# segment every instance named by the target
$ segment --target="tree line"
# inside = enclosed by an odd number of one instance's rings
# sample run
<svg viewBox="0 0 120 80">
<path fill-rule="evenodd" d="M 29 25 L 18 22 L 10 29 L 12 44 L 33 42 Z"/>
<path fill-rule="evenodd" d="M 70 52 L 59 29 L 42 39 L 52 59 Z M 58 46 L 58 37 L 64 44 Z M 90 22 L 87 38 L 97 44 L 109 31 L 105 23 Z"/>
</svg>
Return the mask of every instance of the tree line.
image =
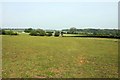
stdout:
<svg viewBox="0 0 120 80">
<path fill-rule="evenodd" d="M 29 33 L 29 35 L 34 36 L 53 36 L 53 35 L 57 37 L 60 35 L 60 31 L 49 31 L 51 30 L 47 31 L 46 31 L 42 29 L 37 29 L 27 28 L 29 29 L 25 29 L 24 32 Z"/>
<path fill-rule="evenodd" d="M 69 29 L 62 29 L 64 30 L 61 30 L 67 34 L 78 34 L 86 36 L 109 36 L 120 37 L 120 30 L 118 29 L 77 29 L 73 27 Z"/>
<path fill-rule="evenodd" d="M 64 29 L 60 31 L 54 30 L 50 30 L 36 29 L 29 28 L 27 29 L 23 29 L 23 30 L 25 33 L 29 33 L 29 35 L 34 36 L 57 36 L 57 37 L 61 35 L 61 36 L 65 36 L 62 34 L 77 34 L 83 36 L 88 36 L 89 38 L 89 36 L 104 37 L 120 37 L 120 30 L 118 29 L 78 29 L 74 27 L 69 28 L 71 29 Z M 0 29 L 0 34 L 7 35 L 19 35 L 19 33 L 14 31 L 16 30 L 14 29 Z"/>
<path fill-rule="evenodd" d="M 29 33 L 29 35 L 34 36 L 53 36 L 57 37 L 60 36 L 61 32 L 60 34 L 60 31 L 54 30 L 56 31 L 49 31 L 51 30 L 47 31 L 46 31 L 42 29 L 35 29 L 29 28 L 24 30 L 25 33 Z M 0 34 L 5 35 L 19 35 L 19 33 L 18 33 L 16 29 L 16 33 L 14 28 L 14 30 L 12 29 L 0 29 Z"/>
</svg>

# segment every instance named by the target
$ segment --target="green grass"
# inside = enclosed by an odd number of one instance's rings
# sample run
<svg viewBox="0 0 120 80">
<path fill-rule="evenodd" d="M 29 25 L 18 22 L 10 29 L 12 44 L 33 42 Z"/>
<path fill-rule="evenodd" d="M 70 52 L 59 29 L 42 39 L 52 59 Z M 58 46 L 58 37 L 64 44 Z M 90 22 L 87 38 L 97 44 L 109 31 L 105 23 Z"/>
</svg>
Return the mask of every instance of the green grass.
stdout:
<svg viewBox="0 0 120 80">
<path fill-rule="evenodd" d="M 24 33 L 24 35 L 12 36 L 7 36 L 7 35 L 2 37 L 2 72 L 2 77 L 5 78 L 11 78 L 15 77 L 19 78 L 23 77 L 24 78 L 30 77 L 28 78 L 46 78 L 50 77 L 57 78 L 103 78 L 117 78 L 118 76 L 118 44 L 117 39 L 109 39 L 91 38 L 87 38 L 59 37 L 42 37 L 25 35 Z"/>
<path fill-rule="evenodd" d="M 85 36 L 87 35 L 75 34 L 63 34 L 63 36 Z"/>
</svg>

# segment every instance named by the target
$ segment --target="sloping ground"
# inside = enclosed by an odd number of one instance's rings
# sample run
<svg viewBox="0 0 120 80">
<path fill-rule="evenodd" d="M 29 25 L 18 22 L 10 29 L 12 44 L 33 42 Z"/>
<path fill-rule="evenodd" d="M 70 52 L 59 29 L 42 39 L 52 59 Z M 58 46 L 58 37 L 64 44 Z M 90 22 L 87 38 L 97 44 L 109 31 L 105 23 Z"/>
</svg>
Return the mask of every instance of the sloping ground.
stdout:
<svg viewBox="0 0 120 80">
<path fill-rule="evenodd" d="M 47 37 L 31 36 L 25 35 L 27 36 L 18 35 L 20 36 L 3 36 L 3 40 L 2 45 L 3 49 L 2 54 L 2 64 L 3 70 L 2 74 L 3 78 L 9 78 L 14 77 L 21 78 L 19 77 L 28 78 L 26 77 L 35 78 L 46 78 L 51 77 L 56 78 L 54 77 L 73 78 L 117 78 L 118 76 L 118 43 L 117 39 L 113 39 L 87 38 L 59 37 Z"/>
</svg>

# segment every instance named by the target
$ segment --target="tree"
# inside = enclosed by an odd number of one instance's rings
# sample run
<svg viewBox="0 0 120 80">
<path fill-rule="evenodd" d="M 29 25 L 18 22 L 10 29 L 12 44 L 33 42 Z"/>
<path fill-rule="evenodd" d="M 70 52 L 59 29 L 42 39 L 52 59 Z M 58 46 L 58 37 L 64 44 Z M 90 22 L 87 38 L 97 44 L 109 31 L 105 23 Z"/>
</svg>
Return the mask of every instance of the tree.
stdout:
<svg viewBox="0 0 120 80">
<path fill-rule="evenodd" d="M 61 34 L 60 33 L 59 31 L 55 31 L 55 32 L 54 36 L 57 37 Z"/>
<path fill-rule="evenodd" d="M 30 33 L 30 35 L 35 36 L 45 36 L 45 31 L 41 29 L 36 29 L 38 30 L 32 30 Z"/>
<path fill-rule="evenodd" d="M 69 31 L 71 34 L 75 34 L 77 29 L 75 27 L 71 27 Z"/>
<path fill-rule="evenodd" d="M 32 30 L 29 35 L 34 36 L 38 36 L 37 31 L 36 30 Z"/>
<path fill-rule="evenodd" d="M 61 31 L 61 35 L 62 37 L 64 32 L 62 31 Z"/>
<path fill-rule="evenodd" d="M 18 33 L 11 30 L 6 30 L 8 31 L 2 30 L 2 35 L 18 35 Z"/>
<path fill-rule="evenodd" d="M 5 35 L 5 30 L 1 30 L 3 35 Z"/>
<path fill-rule="evenodd" d="M 29 33 L 34 29 L 31 28 L 27 28 L 29 29 L 25 29 L 24 32 Z"/>
<path fill-rule="evenodd" d="M 37 29 L 39 30 L 36 30 L 40 37 L 41 36 L 45 36 L 45 31 L 41 29 Z"/>
</svg>

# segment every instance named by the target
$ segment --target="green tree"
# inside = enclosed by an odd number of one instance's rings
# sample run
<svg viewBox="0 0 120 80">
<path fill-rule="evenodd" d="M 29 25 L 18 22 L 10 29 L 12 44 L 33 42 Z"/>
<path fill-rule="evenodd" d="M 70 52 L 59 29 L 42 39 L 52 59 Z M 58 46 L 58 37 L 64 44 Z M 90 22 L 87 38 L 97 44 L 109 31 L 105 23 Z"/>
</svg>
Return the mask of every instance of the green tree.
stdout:
<svg viewBox="0 0 120 80">
<path fill-rule="evenodd" d="M 41 36 L 45 36 L 46 33 L 45 32 L 43 29 L 40 29 L 36 30 L 40 37 Z"/>
<path fill-rule="evenodd" d="M 63 36 L 64 31 L 63 33 L 61 30 L 61 36 Z"/>
<path fill-rule="evenodd" d="M 30 35 L 35 36 L 45 36 L 45 31 L 41 29 L 36 29 L 38 30 L 32 30 L 30 33 Z"/>
<path fill-rule="evenodd" d="M 75 27 L 71 27 L 69 31 L 71 34 L 75 34 L 77 29 Z"/>
<path fill-rule="evenodd" d="M 18 35 L 18 33 L 11 30 L 6 30 L 8 31 L 2 30 L 2 34 L 5 35 Z"/>
<path fill-rule="evenodd" d="M 34 36 L 38 36 L 37 31 L 36 30 L 32 30 L 29 35 Z"/>
<path fill-rule="evenodd" d="M 57 37 L 61 34 L 60 33 L 59 31 L 55 31 L 55 32 L 54 36 Z"/>
<path fill-rule="evenodd" d="M 25 29 L 24 32 L 29 33 L 34 29 L 31 28 L 27 28 L 29 29 Z"/>
<path fill-rule="evenodd" d="M 5 30 L 1 30 L 3 35 L 5 35 Z"/>
</svg>

